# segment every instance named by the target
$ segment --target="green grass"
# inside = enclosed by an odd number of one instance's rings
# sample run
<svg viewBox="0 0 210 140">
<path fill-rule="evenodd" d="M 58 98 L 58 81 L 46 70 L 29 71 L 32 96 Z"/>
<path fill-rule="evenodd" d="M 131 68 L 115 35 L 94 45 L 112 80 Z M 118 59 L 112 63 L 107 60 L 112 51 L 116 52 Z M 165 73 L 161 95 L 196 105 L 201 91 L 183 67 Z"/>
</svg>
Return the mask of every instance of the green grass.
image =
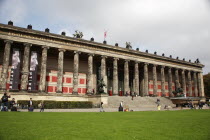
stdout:
<svg viewBox="0 0 210 140">
<path fill-rule="evenodd" d="M 81 113 L 62 113 L 46 112 L 42 113 L 36 112 L 0 112 L 0 140 L 16 139 L 20 140 L 43 139 L 51 139 L 55 140 L 64 139 L 79 139 L 92 140 L 96 139 L 101 140 L 109 140 L 113 139 L 126 140 L 136 139 L 147 140 L 210 140 L 210 110 L 187 110 L 183 111 L 163 111 L 133 112 L 115 112 Z"/>
</svg>

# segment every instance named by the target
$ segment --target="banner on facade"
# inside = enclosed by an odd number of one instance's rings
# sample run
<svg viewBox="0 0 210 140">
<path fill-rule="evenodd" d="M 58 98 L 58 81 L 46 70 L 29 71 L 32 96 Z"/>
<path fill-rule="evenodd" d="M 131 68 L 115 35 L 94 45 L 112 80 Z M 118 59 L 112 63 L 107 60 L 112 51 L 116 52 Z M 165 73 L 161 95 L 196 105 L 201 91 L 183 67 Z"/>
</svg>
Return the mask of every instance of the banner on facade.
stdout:
<svg viewBox="0 0 210 140">
<path fill-rule="evenodd" d="M 10 76 L 10 90 L 14 91 L 18 91 L 19 90 L 20 74 L 20 53 L 19 49 L 13 48 L 12 59 L 12 64 Z"/>
<path fill-rule="evenodd" d="M 37 91 L 37 75 L 38 63 L 37 56 L 37 52 L 33 51 L 31 53 L 30 66 L 29 77 L 28 86 L 28 90 L 34 92 L 32 91 Z"/>
</svg>

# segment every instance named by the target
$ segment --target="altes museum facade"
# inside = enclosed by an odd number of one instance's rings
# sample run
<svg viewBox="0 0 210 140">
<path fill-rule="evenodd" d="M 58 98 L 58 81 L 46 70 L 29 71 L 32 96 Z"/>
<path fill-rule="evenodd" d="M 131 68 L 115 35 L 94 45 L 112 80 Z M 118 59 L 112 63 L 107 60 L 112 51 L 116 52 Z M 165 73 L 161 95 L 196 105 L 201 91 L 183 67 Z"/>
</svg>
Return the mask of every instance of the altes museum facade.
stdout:
<svg viewBox="0 0 210 140">
<path fill-rule="evenodd" d="M 109 96 L 122 96 L 128 93 L 134 93 L 140 96 L 147 96 L 152 95 L 169 97 L 173 96 L 172 92 L 177 88 L 182 88 L 184 93 L 188 96 L 204 96 L 204 90 L 202 68 L 205 66 L 201 64 L 198 59 L 194 62 L 182 60 L 169 56 L 153 54 L 132 49 L 129 45 L 125 48 L 119 47 L 117 43 L 114 46 L 105 44 L 106 42 L 100 43 L 94 42 L 94 38 L 91 38 L 90 41 L 75 37 L 75 38 L 65 36 L 65 31 L 60 35 L 50 33 L 48 28 L 43 32 L 41 31 L 33 30 L 31 24 L 26 28 L 15 27 L 11 21 L 9 21 L 8 25 L 0 24 L 0 87 L 1 93 L 9 92 L 17 98 L 19 99 L 31 97 L 39 99 L 74 100 L 85 100 L 90 97 L 97 96 L 98 90 L 97 86 L 100 79 L 103 79 L 106 86 L 104 90 Z"/>
</svg>

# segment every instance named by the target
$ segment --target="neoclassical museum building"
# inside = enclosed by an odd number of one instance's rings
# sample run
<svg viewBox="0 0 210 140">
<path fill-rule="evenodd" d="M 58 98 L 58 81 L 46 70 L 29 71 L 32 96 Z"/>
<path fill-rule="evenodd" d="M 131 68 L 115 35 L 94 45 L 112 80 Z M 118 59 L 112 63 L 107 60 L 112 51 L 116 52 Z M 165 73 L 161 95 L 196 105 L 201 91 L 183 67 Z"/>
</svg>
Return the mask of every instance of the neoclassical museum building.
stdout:
<svg viewBox="0 0 210 140">
<path fill-rule="evenodd" d="M 126 47 L 120 47 L 117 43 L 114 45 L 108 45 L 105 40 L 103 43 L 95 42 L 93 37 L 89 40 L 85 40 L 78 36 L 74 37 L 66 36 L 64 31 L 60 35 L 51 33 L 47 27 L 44 31 L 33 30 L 31 24 L 24 28 L 13 26 L 13 22 L 9 20 L 8 25 L 0 24 L 0 86 L 1 94 L 6 91 L 18 99 L 27 99 L 31 97 L 38 99 L 75 100 L 86 100 L 97 96 L 98 90 L 97 84 L 102 78 L 105 84 L 104 90 L 107 96 L 122 96 L 126 94 L 134 93 L 140 96 L 160 96 L 173 97 L 173 91 L 177 88 L 182 88 L 184 93 L 188 96 L 204 96 L 204 90 L 202 68 L 205 66 L 200 63 L 198 59 L 195 61 L 180 59 L 178 57 L 166 56 L 164 54 L 150 53 L 147 50 L 144 52 L 138 49 L 134 50 L 128 43 Z"/>
</svg>

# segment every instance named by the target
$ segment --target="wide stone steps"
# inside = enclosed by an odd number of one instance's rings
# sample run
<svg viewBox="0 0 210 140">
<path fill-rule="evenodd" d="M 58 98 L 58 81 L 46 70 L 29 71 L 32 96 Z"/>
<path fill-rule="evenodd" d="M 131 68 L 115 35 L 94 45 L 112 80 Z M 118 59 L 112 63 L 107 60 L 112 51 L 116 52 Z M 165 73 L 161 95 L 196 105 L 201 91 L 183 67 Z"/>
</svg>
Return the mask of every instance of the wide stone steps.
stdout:
<svg viewBox="0 0 210 140">
<path fill-rule="evenodd" d="M 118 108 L 120 104 L 121 101 L 123 101 L 123 107 L 126 108 L 156 108 L 157 106 L 156 102 L 158 98 L 159 100 L 160 98 L 160 103 L 163 108 L 165 105 L 173 107 L 175 107 L 175 106 L 170 99 L 163 97 L 134 97 L 132 101 L 132 97 L 128 96 L 129 97 L 121 96 L 109 96 L 108 99 L 108 104 L 103 106 L 106 108 Z"/>
</svg>

